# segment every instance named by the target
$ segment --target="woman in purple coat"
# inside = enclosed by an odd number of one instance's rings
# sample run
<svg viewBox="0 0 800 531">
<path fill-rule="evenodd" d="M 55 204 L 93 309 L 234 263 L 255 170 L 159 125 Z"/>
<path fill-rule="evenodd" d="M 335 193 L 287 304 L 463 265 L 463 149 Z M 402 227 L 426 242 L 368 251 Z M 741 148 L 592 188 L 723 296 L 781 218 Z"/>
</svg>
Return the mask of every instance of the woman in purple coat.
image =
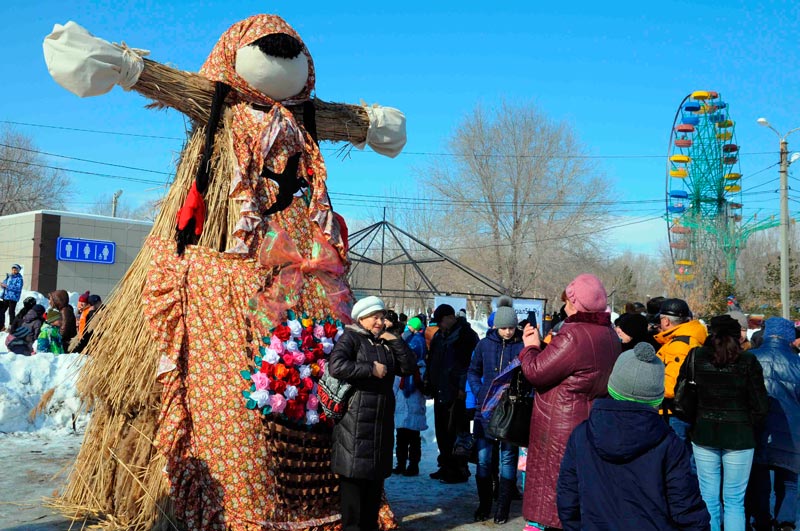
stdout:
<svg viewBox="0 0 800 531">
<path fill-rule="evenodd" d="M 588 418 L 592 403 L 595 398 L 607 396 L 608 379 L 621 349 L 620 340 L 611 325 L 610 314 L 606 312 L 607 296 L 602 282 L 592 274 L 580 274 L 568 285 L 563 295 L 567 319 L 559 332 L 546 347 L 542 345 L 538 330 L 530 326 L 525 327 L 523 340 L 526 347 L 519 356 L 524 375 L 536 390 L 528 448 L 523 513 L 528 522 L 526 530 L 562 527 L 556 505 L 556 489 L 560 467 L 570 435 L 575 427 Z"/>
</svg>

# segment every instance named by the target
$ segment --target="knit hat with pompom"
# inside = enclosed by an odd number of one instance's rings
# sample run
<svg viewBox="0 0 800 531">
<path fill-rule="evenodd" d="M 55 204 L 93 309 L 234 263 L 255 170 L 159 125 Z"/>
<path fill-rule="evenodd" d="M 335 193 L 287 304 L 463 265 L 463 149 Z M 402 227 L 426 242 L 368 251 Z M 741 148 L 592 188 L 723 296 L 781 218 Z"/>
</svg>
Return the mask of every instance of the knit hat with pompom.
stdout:
<svg viewBox="0 0 800 531">
<path fill-rule="evenodd" d="M 507 296 L 501 296 L 498 300 L 493 322 L 494 328 L 513 328 L 517 326 L 518 322 L 517 316 L 513 306 L 513 299 Z"/>
<path fill-rule="evenodd" d="M 659 406 L 664 399 L 664 385 L 665 367 L 662 361 L 657 357 L 653 346 L 645 342 L 640 342 L 633 349 L 621 353 L 614 366 L 608 382 L 608 392 L 614 399 L 619 400 L 638 402 L 654 407 Z"/>
</svg>

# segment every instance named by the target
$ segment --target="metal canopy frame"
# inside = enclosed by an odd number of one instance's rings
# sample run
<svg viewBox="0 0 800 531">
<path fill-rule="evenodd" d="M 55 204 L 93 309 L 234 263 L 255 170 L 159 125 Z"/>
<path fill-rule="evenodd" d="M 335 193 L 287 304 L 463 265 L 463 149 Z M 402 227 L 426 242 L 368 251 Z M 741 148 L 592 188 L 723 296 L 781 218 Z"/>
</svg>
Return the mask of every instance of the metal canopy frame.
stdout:
<svg viewBox="0 0 800 531">
<path fill-rule="evenodd" d="M 386 221 L 384 208 L 383 220 L 351 234 L 349 238 L 350 244 L 348 254 L 350 261 L 354 264 L 350 272 L 351 277 L 361 263 L 378 266 L 380 270 L 380 286 L 376 289 L 380 292 L 430 294 L 435 295 L 442 295 L 453 294 L 484 297 L 492 297 L 508 293 L 507 288 L 499 283 L 474 270 L 402 229 L 390 222 Z M 448 293 L 437 288 L 419 265 L 440 262 L 448 263 L 491 290 L 494 293 L 469 293 L 448 291 Z M 383 287 L 383 267 L 411 265 L 422 281 L 427 289 L 409 290 L 388 289 Z M 434 257 L 422 258 L 415 258 L 409 250 L 403 243 L 399 235 L 402 235 L 434 255 Z M 402 252 L 390 258 L 386 257 L 387 233 L 399 247 Z M 380 261 L 366 256 L 380 234 Z M 358 252 L 353 249 L 368 239 L 367 247 Z M 358 287 L 352 289 L 373 290 L 376 288 Z"/>
</svg>

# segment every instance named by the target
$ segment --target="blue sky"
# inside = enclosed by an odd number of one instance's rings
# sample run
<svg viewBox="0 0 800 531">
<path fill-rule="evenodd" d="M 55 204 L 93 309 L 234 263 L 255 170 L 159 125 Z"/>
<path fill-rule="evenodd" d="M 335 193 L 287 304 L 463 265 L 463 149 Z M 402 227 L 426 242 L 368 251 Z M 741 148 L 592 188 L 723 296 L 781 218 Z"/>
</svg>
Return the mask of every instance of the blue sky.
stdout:
<svg viewBox="0 0 800 531">
<path fill-rule="evenodd" d="M 403 109 L 408 119 L 408 145 L 396 160 L 357 150 L 345 161 L 335 159 L 333 145 L 324 146 L 335 207 L 347 217 L 364 217 L 364 206 L 336 198 L 336 193 L 414 195 L 420 167 L 442 152 L 459 122 L 479 104 L 490 106 L 501 101 L 536 104 L 554 119 L 569 122 L 585 147 L 584 155 L 598 157 L 597 168 L 610 180 L 609 199 L 643 201 L 641 205 L 623 205 L 612 212 L 622 223 L 660 215 L 662 204 L 643 202 L 663 197 L 669 136 L 675 112 L 683 97 L 693 90 L 718 90 L 729 104 L 739 140 L 745 191 L 753 187 L 762 192 L 777 190 L 777 168 L 764 169 L 777 161 L 778 138 L 755 121 L 763 115 L 781 132 L 800 125 L 800 3 L 793 1 L 752 2 L 516 2 L 492 3 L 407 1 L 393 5 L 333 2 L 175 1 L 47 1 L 2 3 L 0 14 L 7 24 L 0 41 L 9 69 L 0 87 L 0 120 L 42 126 L 16 125 L 17 130 L 31 136 L 43 152 L 151 170 L 147 172 L 52 157 L 51 164 L 68 169 L 159 181 L 173 170 L 187 123 L 178 112 L 145 110 L 146 99 L 118 88 L 101 97 L 81 99 L 62 89 L 48 76 L 40 44 L 54 24 L 74 20 L 99 37 L 151 50 L 151 59 L 196 72 L 221 33 L 237 20 L 263 11 L 279 14 L 297 29 L 313 55 L 317 72 L 317 96 L 328 101 L 378 103 Z M 78 211 L 102 195 L 122 188 L 124 203 L 131 206 L 163 193 L 153 185 L 73 173 L 76 191 L 71 206 Z M 625 226 L 613 232 L 618 249 L 650 251 L 667 240 L 663 220 Z M 761 210 L 760 216 L 778 213 L 778 193 L 745 195 L 746 211 Z M 166 138 L 146 138 L 74 131 L 56 127 L 98 130 Z M 800 131 L 788 143 L 800 150 Z M 791 202 L 792 213 L 800 203 Z"/>
</svg>

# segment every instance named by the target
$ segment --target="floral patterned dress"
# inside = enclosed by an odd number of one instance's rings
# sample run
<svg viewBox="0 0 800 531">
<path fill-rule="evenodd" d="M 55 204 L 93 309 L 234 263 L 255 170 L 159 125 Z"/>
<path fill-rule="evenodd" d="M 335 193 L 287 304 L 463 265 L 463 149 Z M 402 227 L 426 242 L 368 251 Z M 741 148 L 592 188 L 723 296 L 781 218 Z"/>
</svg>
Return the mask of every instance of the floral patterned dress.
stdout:
<svg viewBox="0 0 800 531">
<path fill-rule="evenodd" d="M 147 243 L 154 251 L 143 296 L 143 307 L 161 354 L 158 375 L 162 388 L 160 425 L 155 443 L 167 459 L 165 473 L 170 483 L 170 495 L 176 514 L 189 529 L 250 531 L 274 529 L 289 530 L 338 529 L 339 505 L 308 498 L 292 504 L 283 499 L 275 456 L 269 449 L 264 420 L 266 409 L 245 407 L 251 401 L 242 375 L 252 378 L 244 369 L 257 367 L 275 329 L 283 324 L 289 310 L 316 323 L 334 320 L 348 322 L 351 294 L 345 282 L 345 243 L 330 206 L 325 181 L 325 166 L 316 144 L 282 104 L 255 93 L 236 76 L 233 66 L 236 50 L 264 34 L 280 31 L 297 36 L 279 17 L 260 15 L 237 24 L 225 33 L 200 72 L 213 80 L 223 80 L 237 90 L 229 103 L 234 117 L 228 125 L 233 144 L 222 151 L 236 161 L 229 197 L 240 206 L 239 219 L 225 252 L 190 245 L 178 256 L 174 241 L 151 237 Z M 285 166 L 287 158 L 300 153 L 300 169 L 310 185 L 286 209 L 266 217 L 261 215 L 275 200 L 278 184 L 262 176 L 264 166 L 279 174 Z M 308 422 L 315 422 L 313 389 L 306 388 L 303 402 L 288 400 Z M 397 526 L 386 503 L 381 511 L 381 528 L 390 529 Z M 302 95 L 307 98 L 315 80 L 309 54 L 309 84 Z M 251 104 L 269 105 L 269 111 L 256 110 Z M 269 381 L 266 375 L 259 375 L 258 382 Z"/>
</svg>

